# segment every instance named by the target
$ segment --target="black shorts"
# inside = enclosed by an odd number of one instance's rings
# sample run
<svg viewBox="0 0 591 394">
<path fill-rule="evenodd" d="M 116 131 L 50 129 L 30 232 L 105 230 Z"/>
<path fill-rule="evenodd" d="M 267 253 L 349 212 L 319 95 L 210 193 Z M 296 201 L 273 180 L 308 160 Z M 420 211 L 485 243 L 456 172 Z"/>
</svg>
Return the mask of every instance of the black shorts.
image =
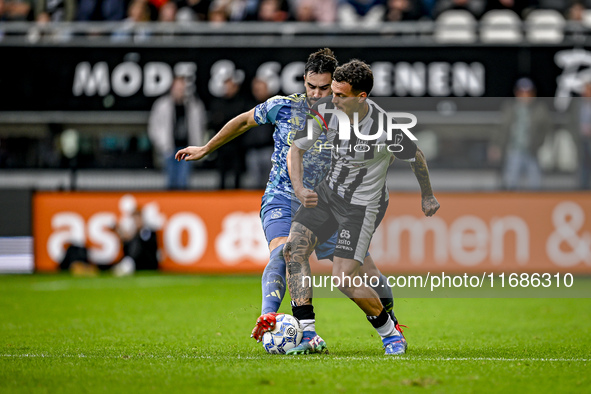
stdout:
<svg viewBox="0 0 591 394">
<path fill-rule="evenodd" d="M 343 258 L 356 260 L 362 264 L 367 252 L 375 230 L 383 218 L 388 204 L 386 192 L 378 202 L 369 202 L 367 206 L 355 205 L 347 202 L 330 188 L 325 180 L 314 190 L 318 195 L 318 205 L 313 208 L 305 208 L 301 206 L 295 214 L 293 221 L 301 224 L 313 232 L 319 243 L 326 242 L 337 230 L 337 239 L 334 256 Z"/>
</svg>

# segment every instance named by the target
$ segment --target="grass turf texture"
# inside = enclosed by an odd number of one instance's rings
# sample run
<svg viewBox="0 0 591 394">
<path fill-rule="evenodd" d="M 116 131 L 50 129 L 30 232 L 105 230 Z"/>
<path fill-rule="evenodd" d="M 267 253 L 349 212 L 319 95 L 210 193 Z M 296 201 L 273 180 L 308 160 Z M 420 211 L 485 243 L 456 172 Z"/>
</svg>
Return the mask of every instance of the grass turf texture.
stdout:
<svg viewBox="0 0 591 394">
<path fill-rule="evenodd" d="M 472 392 L 590 392 L 591 299 L 403 299 L 396 302 L 396 310 L 401 322 L 409 326 L 405 333 L 409 343 L 409 353 L 403 357 L 384 357 L 379 338 L 356 306 L 346 299 L 315 299 L 318 331 L 328 343 L 331 354 L 293 357 L 267 355 L 261 345 L 248 337 L 259 311 L 260 296 L 259 277 L 204 277 L 149 275 L 130 278 L 78 278 L 34 275 L 30 276 L 0 276 L 0 392 L 258 392 L 357 392 L 361 391 Z M 285 300 L 281 311 L 289 313 L 289 304 Z"/>
</svg>

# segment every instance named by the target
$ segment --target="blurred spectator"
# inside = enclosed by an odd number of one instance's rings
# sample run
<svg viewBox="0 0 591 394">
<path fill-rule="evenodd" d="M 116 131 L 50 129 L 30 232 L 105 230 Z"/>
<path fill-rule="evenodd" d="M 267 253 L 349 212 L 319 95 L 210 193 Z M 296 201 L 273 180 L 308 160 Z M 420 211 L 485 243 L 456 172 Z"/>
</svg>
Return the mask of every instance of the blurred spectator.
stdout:
<svg viewBox="0 0 591 394">
<path fill-rule="evenodd" d="M 43 25 L 47 23 L 51 22 L 51 18 L 50 14 L 44 11 L 37 14 L 36 13 L 35 19 L 36 23 L 37 21 L 39 25 Z"/>
<path fill-rule="evenodd" d="M 345 25 L 354 25 L 362 22 L 369 25 L 381 22 L 384 18 L 386 13 L 386 0 L 340 0 L 337 12 L 339 22 Z"/>
<path fill-rule="evenodd" d="M 247 109 L 246 103 L 242 95 L 239 94 L 243 78 L 243 74 L 236 74 L 225 80 L 225 93 L 223 97 L 212 100 L 211 105 L 211 127 L 217 132 L 230 120 Z M 238 137 L 226 144 L 218 150 L 217 166 L 220 177 L 220 189 L 227 189 L 226 180 L 229 173 L 233 173 L 234 177 L 233 188 L 238 189 L 241 187 L 241 177 L 245 170 L 245 152 L 244 135 Z"/>
<path fill-rule="evenodd" d="M 253 182 L 253 187 L 257 189 L 264 189 L 268 180 L 272 165 L 271 160 L 274 142 L 273 138 L 274 128 L 272 124 L 266 124 L 258 127 L 254 130 L 244 135 L 244 142 L 247 149 L 246 158 L 247 171 Z M 267 83 L 262 78 L 255 78 L 252 82 L 252 103 L 246 105 L 249 108 L 253 108 L 257 105 L 265 101 L 270 97 Z"/>
<path fill-rule="evenodd" d="M 118 21 L 124 19 L 125 15 L 125 8 L 126 2 L 123 0 L 80 0 L 79 5 L 77 19 L 81 21 Z"/>
<path fill-rule="evenodd" d="M 139 22 L 146 22 L 150 20 L 150 10 L 148 4 L 145 0 L 132 0 L 129 5 L 128 10 L 127 17 L 126 21 L 134 23 Z"/>
<path fill-rule="evenodd" d="M 259 4 L 257 15 L 257 20 L 265 22 L 283 22 L 288 19 L 289 15 L 288 3 L 284 0 L 261 0 Z"/>
<path fill-rule="evenodd" d="M 215 22 L 239 21 L 252 20 L 256 20 L 259 4 L 259 0 L 214 0 L 209 9 L 209 20 Z"/>
<path fill-rule="evenodd" d="M 35 19 L 38 21 L 43 20 L 57 22 L 69 22 L 74 20 L 76 15 L 76 9 L 77 5 L 76 0 L 36 0 L 35 7 Z"/>
<path fill-rule="evenodd" d="M 327 0 L 323 1 L 309 0 L 295 0 L 290 3 L 295 15 L 295 20 L 301 22 L 310 22 L 331 23 L 335 22 L 336 18 L 337 3 L 336 0 Z"/>
<path fill-rule="evenodd" d="M 503 168 L 502 178 L 504 187 L 509 190 L 515 190 L 520 188 L 521 177 L 525 174 L 525 188 L 532 190 L 541 188 L 542 175 L 537 156 L 539 150 L 548 134 L 552 132 L 552 121 L 548 113 L 548 109 L 542 101 L 536 100 L 536 91 L 535 86 L 529 78 L 521 78 L 516 83 L 514 91 L 516 99 L 505 103 L 501 110 L 502 119 L 500 128 L 493 139 L 493 145 L 489 151 L 489 158 L 493 161 L 497 161 L 502 158 Z"/>
<path fill-rule="evenodd" d="M 446 11 L 453 10 L 465 10 L 469 12 L 476 18 L 478 18 L 484 13 L 486 5 L 486 0 L 437 0 L 433 12 L 436 19 L 441 13 Z"/>
<path fill-rule="evenodd" d="M 163 22 L 176 22 L 177 10 L 177 5 L 176 3 L 172 1 L 168 1 L 160 7 L 159 12 L 158 21 Z"/>
<path fill-rule="evenodd" d="M 587 80 L 584 86 L 581 99 L 573 99 L 569 110 L 571 121 L 571 125 L 570 129 L 573 135 L 574 140 L 579 149 L 578 156 L 579 185 L 582 190 L 587 190 L 591 189 L 591 80 Z"/>
<path fill-rule="evenodd" d="M 53 42 L 65 42 L 70 40 L 72 36 L 71 28 L 52 24 L 49 22 L 69 22 L 74 20 L 75 16 L 75 9 L 76 5 L 73 0 L 65 0 L 65 4 L 61 2 L 54 4 L 50 1 L 46 4 L 42 3 L 46 0 L 41 0 L 38 5 L 46 8 L 40 12 L 37 8 L 35 18 L 36 23 L 30 27 L 27 33 L 27 39 L 31 44 L 40 41 L 41 39 Z M 58 8 L 51 8 L 53 4 Z"/>
<path fill-rule="evenodd" d="M 437 0 L 421 0 L 421 4 L 426 16 L 430 18 L 433 18 L 433 14 L 435 6 L 437 2 Z"/>
<path fill-rule="evenodd" d="M 191 14 L 193 20 L 200 21 L 204 21 L 208 19 L 208 14 L 213 1 L 209 0 L 175 0 L 176 5 L 179 12 L 183 16 L 183 20 L 187 17 L 182 14 Z"/>
<path fill-rule="evenodd" d="M 174 157 L 177 150 L 190 145 L 203 145 L 206 121 L 204 105 L 199 99 L 187 92 L 187 79 L 178 75 L 174 80 L 169 93 L 155 101 L 150 114 L 148 128 L 148 133 L 154 147 L 161 159 L 166 172 L 168 189 L 187 189 L 190 175 L 191 163 L 184 161 L 176 161 Z"/>
<path fill-rule="evenodd" d="M 7 7 L 5 1 L 6 0 L 0 0 L 0 22 L 4 21 L 8 21 Z"/>
<path fill-rule="evenodd" d="M 160 8 L 170 0 L 145 0 L 148 8 L 149 10 L 149 20 L 152 21 L 158 21 L 158 19 L 160 12 Z"/>
<path fill-rule="evenodd" d="M 527 16 L 526 14 L 539 6 L 539 0 L 488 0 L 485 12 L 486 11 L 500 9 L 508 9 L 514 11 L 519 17 L 523 18 Z"/>
<path fill-rule="evenodd" d="M 195 18 L 194 13 L 191 9 L 187 7 L 184 7 L 180 9 L 177 9 L 175 17 L 176 22 L 187 23 L 195 22 Z"/>
<path fill-rule="evenodd" d="M 581 22 L 583 19 L 584 14 L 585 10 L 585 7 L 583 3 L 578 1 L 575 1 L 568 9 L 566 13 L 566 20 Z"/>
<path fill-rule="evenodd" d="M 0 21 L 24 21 L 32 19 L 32 10 L 31 3 L 27 0 L 0 0 Z"/>
<path fill-rule="evenodd" d="M 230 21 L 236 21 L 255 20 L 258 7 L 259 3 L 259 0 L 231 0 L 227 8 L 227 12 Z"/>
<path fill-rule="evenodd" d="M 60 270 L 65 271 L 76 270 L 76 266 L 86 267 L 89 266 L 88 270 L 91 272 L 96 272 L 97 270 L 95 266 L 90 263 L 88 256 L 88 251 L 86 247 L 80 242 L 70 241 L 70 243 L 66 245 L 66 251 L 62 259 L 59 264 Z"/>
<path fill-rule="evenodd" d="M 156 232 L 147 225 L 143 219 L 142 212 L 139 208 L 132 213 L 130 220 L 120 223 L 114 229 L 121 241 L 123 248 L 123 258 L 111 268 L 115 276 L 124 276 L 132 274 L 136 271 L 141 270 L 157 270 L 159 265 L 158 246 Z"/>
<path fill-rule="evenodd" d="M 49 22 L 51 22 L 50 15 L 44 12 L 39 14 L 36 18 L 36 23 L 29 28 L 27 32 L 27 40 L 31 43 L 35 43 L 42 39 L 52 38 L 53 33 L 49 26 Z"/>
<path fill-rule="evenodd" d="M 213 23 L 225 23 L 229 21 L 229 11 L 227 7 L 227 1 L 221 1 L 217 0 L 212 3 L 208 13 L 208 20 Z"/>
<path fill-rule="evenodd" d="M 88 249 L 81 239 L 71 239 L 59 266 L 62 271 L 68 271 L 75 276 L 95 276 L 101 271 L 110 271 L 116 276 L 128 276 L 139 270 L 157 270 L 159 266 L 159 255 L 157 237 L 155 230 L 151 228 L 144 219 L 141 209 L 137 208 L 128 216 L 124 217 L 110 229 L 117 234 L 122 244 L 123 258 L 114 264 L 99 263 L 90 259 Z"/>
<path fill-rule="evenodd" d="M 420 1 L 404 0 L 388 0 L 387 5 L 387 9 L 384 20 L 391 22 L 418 20 L 425 16 L 430 16 L 430 10 L 426 10 L 424 3 Z"/>
<path fill-rule="evenodd" d="M 317 19 L 314 7 L 317 2 L 313 0 L 302 0 L 295 2 L 295 17 L 296 21 L 301 22 L 317 22 Z"/>
<path fill-rule="evenodd" d="M 114 41 L 124 41 L 133 38 L 134 42 L 144 41 L 152 34 L 146 26 L 139 26 L 136 24 L 150 21 L 150 9 L 147 2 L 144 0 L 132 0 L 128 7 L 128 16 L 124 21 L 123 25 L 112 33 L 111 39 Z"/>
</svg>

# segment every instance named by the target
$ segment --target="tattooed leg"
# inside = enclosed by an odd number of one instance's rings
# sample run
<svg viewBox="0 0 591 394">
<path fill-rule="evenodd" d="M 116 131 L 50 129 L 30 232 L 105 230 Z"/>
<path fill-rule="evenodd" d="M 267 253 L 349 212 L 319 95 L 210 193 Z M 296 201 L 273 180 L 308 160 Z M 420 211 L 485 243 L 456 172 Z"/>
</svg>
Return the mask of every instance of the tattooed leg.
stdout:
<svg viewBox="0 0 591 394">
<path fill-rule="evenodd" d="M 302 278 L 311 276 L 311 271 L 309 263 L 309 258 L 317 241 L 317 237 L 307 228 L 298 222 L 294 222 L 291 227 L 289 236 L 284 248 L 284 255 L 287 266 L 287 283 L 292 301 L 296 306 L 311 305 L 313 292 L 310 282 L 307 279 L 305 284 Z"/>
</svg>

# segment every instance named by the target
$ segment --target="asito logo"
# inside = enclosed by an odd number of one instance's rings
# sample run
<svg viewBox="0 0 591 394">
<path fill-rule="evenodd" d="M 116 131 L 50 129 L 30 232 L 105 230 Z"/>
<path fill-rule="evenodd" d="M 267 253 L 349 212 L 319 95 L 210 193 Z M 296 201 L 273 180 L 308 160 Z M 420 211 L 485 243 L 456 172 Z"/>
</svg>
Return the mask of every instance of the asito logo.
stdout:
<svg viewBox="0 0 591 394">
<path fill-rule="evenodd" d="M 337 109 L 330 109 L 326 108 L 326 104 L 319 105 L 319 111 L 328 114 L 334 115 L 338 121 L 338 134 L 340 140 L 351 140 L 351 128 L 357 140 L 362 142 L 353 146 L 354 152 L 366 152 L 370 150 L 370 146 L 381 147 L 377 142 L 386 132 L 386 141 L 392 142 L 385 147 L 389 152 L 394 153 L 402 151 L 403 147 L 400 143 L 402 140 L 402 133 L 394 134 L 395 131 L 400 130 L 412 141 L 418 140 L 409 130 L 418 124 L 416 116 L 410 113 L 400 112 L 380 112 L 378 115 L 378 126 L 376 134 L 362 134 L 359 129 L 359 115 L 357 112 L 353 113 L 353 121 L 351 122 L 349 115 L 342 111 Z M 319 112 L 311 110 L 314 114 L 310 114 L 315 122 L 322 128 L 323 126 L 328 130 L 327 122 Z M 314 123 L 310 119 L 307 124 L 307 139 L 314 139 Z M 395 119 L 406 119 L 411 121 L 406 123 L 397 123 Z M 333 149 L 335 147 L 328 142 L 323 148 Z M 364 141 L 377 141 L 373 144 L 369 144 Z"/>
<path fill-rule="evenodd" d="M 342 229 L 339 235 L 336 246 L 334 246 L 338 249 L 353 250 L 351 247 L 352 242 L 350 240 L 351 236 L 350 231 L 346 229 Z"/>
</svg>

